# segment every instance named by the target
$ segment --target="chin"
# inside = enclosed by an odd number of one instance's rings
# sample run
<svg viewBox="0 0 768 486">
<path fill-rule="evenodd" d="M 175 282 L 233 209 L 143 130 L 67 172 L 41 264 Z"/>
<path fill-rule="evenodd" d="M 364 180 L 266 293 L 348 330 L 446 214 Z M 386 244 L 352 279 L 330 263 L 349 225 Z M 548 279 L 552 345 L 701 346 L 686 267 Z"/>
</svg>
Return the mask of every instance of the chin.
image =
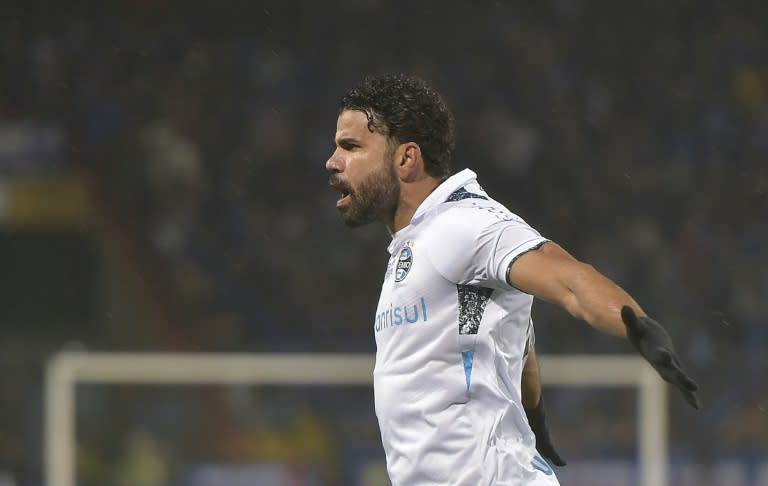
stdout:
<svg viewBox="0 0 768 486">
<path fill-rule="evenodd" d="M 362 220 L 353 218 L 343 217 L 343 222 L 344 220 L 345 225 L 351 228 L 357 228 L 372 223 L 373 221 Z"/>
<path fill-rule="evenodd" d="M 347 211 L 342 212 L 341 216 L 346 226 L 351 228 L 355 228 L 367 225 L 372 223 L 378 221 L 378 218 L 367 215 L 355 214 L 351 211 L 347 210 Z"/>
</svg>

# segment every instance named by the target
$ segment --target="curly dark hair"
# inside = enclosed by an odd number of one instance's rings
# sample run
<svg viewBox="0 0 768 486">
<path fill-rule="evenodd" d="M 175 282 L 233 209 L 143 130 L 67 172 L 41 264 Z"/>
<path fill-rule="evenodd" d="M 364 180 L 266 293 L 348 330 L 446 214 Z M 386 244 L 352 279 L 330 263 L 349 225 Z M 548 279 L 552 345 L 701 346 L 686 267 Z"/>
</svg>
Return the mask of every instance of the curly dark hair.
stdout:
<svg viewBox="0 0 768 486">
<path fill-rule="evenodd" d="M 372 76 L 366 77 L 361 84 L 351 90 L 342 98 L 339 111 L 353 110 L 365 113 L 368 119 L 368 129 L 389 138 L 397 143 L 414 142 L 419 145 L 425 164 L 425 170 L 431 176 L 444 181 L 451 173 L 451 159 L 455 144 L 455 124 L 454 117 L 440 94 L 423 80 L 415 76 L 403 74 L 391 74 L 376 77 Z"/>
</svg>

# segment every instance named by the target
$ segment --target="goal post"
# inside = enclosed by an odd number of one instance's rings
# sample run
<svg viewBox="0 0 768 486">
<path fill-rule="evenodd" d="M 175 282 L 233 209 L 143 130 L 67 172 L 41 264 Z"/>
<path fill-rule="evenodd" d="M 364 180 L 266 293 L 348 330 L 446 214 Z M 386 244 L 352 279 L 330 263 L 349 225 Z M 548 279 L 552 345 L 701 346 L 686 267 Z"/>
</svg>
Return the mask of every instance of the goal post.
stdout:
<svg viewBox="0 0 768 486">
<path fill-rule="evenodd" d="M 185 353 L 71 352 L 56 353 L 47 363 L 45 382 L 44 465 L 46 486 L 76 486 L 76 385 L 81 384 L 124 385 L 241 385 L 248 386 L 271 385 L 311 385 L 356 386 L 372 384 L 374 357 L 369 354 L 283 353 Z M 645 361 L 638 357 L 622 355 L 542 355 L 539 360 L 543 385 L 595 387 L 635 387 L 637 391 L 637 427 L 639 486 L 667 486 L 668 460 L 667 386 Z"/>
</svg>

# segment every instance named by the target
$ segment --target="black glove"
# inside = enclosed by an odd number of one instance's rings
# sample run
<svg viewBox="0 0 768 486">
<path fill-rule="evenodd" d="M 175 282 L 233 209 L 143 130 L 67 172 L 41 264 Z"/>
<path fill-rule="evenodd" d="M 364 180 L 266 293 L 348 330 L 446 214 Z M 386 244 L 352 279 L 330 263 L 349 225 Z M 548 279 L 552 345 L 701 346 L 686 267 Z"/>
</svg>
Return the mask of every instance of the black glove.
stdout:
<svg viewBox="0 0 768 486">
<path fill-rule="evenodd" d="M 677 387 L 691 406 L 697 409 L 699 408 L 699 402 L 695 393 L 698 389 L 698 385 L 682 370 L 679 360 L 674 350 L 670 336 L 662 326 L 654 320 L 647 317 L 638 317 L 630 306 L 623 306 L 621 310 L 621 317 L 627 329 L 627 335 L 629 340 L 644 358 L 650 363 L 663 379 Z"/>
<path fill-rule="evenodd" d="M 543 396 L 536 407 L 532 409 L 525 409 L 528 422 L 536 438 L 536 449 L 541 455 L 548 459 L 556 466 L 566 466 L 566 461 L 561 458 L 552 445 L 549 433 L 548 428 L 545 422 L 545 415 L 543 405 Z"/>
</svg>

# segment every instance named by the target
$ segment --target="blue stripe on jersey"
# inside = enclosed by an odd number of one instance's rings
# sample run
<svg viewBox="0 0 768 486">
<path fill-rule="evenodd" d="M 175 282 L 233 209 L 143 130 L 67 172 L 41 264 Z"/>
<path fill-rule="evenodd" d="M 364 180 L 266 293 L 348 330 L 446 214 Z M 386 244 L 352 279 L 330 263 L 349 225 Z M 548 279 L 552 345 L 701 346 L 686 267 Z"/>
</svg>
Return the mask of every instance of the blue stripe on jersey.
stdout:
<svg viewBox="0 0 768 486">
<path fill-rule="evenodd" d="M 466 285 L 457 285 L 457 289 L 459 309 L 459 335 L 477 335 L 479 330 L 480 323 L 487 303 L 494 289 L 476 286 Z M 465 374 L 467 389 L 469 389 L 471 381 L 471 374 L 473 366 L 474 350 L 474 344 L 470 350 L 465 350 L 461 352 Z"/>
<path fill-rule="evenodd" d="M 551 467 L 543 458 L 536 454 L 531 462 L 531 466 L 535 469 L 543 473 L 548 476 L 550 476 L 554 473 Z"/>
<path fill-rule="evenodd" d="M 467 390 L 470 386 L 471 374 L 473 365 L 473 361 L 474 351 L 464 351 L 460 354 L 462 354 Z"/>
</svg>

